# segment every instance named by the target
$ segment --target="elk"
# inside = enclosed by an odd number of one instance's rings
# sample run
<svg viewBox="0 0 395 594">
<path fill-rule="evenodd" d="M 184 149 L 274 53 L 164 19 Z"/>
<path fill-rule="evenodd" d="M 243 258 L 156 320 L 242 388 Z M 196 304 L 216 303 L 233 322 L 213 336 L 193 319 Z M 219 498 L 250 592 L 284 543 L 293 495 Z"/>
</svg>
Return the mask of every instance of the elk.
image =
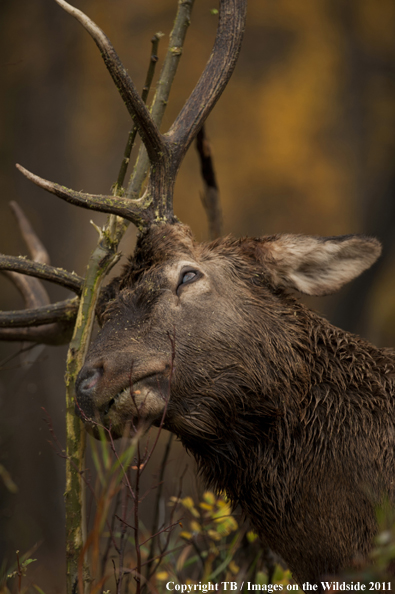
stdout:
<svg viewBox="0 0 395 594">
<path fill-rule="evenodd" d="M 55 1 L 79 20 L 94 38 L 143 140 L 150 164 L 147 186 L 142 197 L 95 196 L 66 189 L 20 168 L 30 180 L 68 202 L 112 214 L 132 222 L 140 229 L 136 249 L 121 275 L 102 290 L 96 311 L 102 329 L 90 349 L 76 381 L 76 412 L 92 432 L 98 422 L 119 436 L 138 419 L 149 425 L 161 425 L 176 434 L 193 456 L 206 483 L 227 494 L 235 506 L 239 504 L 264 543 L 284 558 L 299 585 L 362 562 L 371 548 L 376 529 L 375 510 L 386 498 L 394 502 L 394 404 L 395 356 L 392 350 L 379 349 L 358 337 L 337 328 L 301 304 L 293 294 L 324 295 L 337 290 L 375 263 L 382 249 L 377 239 L 362 236 L 318 237 L 287 234 L 245 239 L 223 238 L 207 243 L 196 243 L 189 228 L 176 219 L 172 205 L 174 183 L 182 158 L 223 90 L 233 70 L 241 44 L 246 8 L 244 0 L 222 0 L 217 35 L 212 56 L 194 91 L 167 134 L 162 135 L 104 33 L 82 13 L 62 0 Z M 8 337 L 45 340 L 34 328 L 24 328 L 22 315 L 22 330 L 8 329 Z M 51 319 L 42 315 L 40 323 L 65 324 L 66 314 L 51 312 Z M 33 275 L 55 279 L 47 266 L 32 266 Z M 63 276 L 61 281 L 81 293 L 81 279 Z M 27 265 L 19 263 L 13 270 L 28 272 Z"/>
</svg>

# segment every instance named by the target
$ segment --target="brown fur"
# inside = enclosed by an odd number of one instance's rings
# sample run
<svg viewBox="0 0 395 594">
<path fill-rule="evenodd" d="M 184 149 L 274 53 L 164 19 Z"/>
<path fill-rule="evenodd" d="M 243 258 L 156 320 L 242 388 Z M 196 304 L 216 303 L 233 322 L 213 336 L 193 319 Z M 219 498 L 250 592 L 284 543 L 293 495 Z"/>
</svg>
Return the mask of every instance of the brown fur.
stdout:
<svg viewBox="0 0 395 594">
<path fill-rule="evenodd" d="M 375 507 L 388 497 L 394 501 L 394 403 L 395 357 L 393 351 L 377 348 L 363 340 L 335 327 L 302 305 L 287 293 L 287 286 L 319 294 L 333 290 L 369 266 L 381 251 L 374 239 L 348 237 L 326 239 L 289 236 L 239 240 L 227 238 L 208 244 L 196 244 L 187 228 L 178 224 L 153 227 L 139 240 L 136 251 L 122 277 L 115 280 L 105 293 L 102 316 L 104 325 L 78 378 L 77 395 L 79 405 L 86 415 L 112 425 L 115 432 L 121 433 L 126 422 L 138 416 L 158 425 L 170 392 L 164 426 L 175 433 L 196 459 L 207 484 L 226 492 L 233 502 L 240 505 L 263 541 L 285 559 L 299 584 L 318 581 L 320 577 L 359 561 L 369 552 L 376 529 Z M 188 283 L 180 284 L 179 261 L 201 274 Z M 174 367 L 171 379 L 172 337 L 174 341 Z"/>
</svg>

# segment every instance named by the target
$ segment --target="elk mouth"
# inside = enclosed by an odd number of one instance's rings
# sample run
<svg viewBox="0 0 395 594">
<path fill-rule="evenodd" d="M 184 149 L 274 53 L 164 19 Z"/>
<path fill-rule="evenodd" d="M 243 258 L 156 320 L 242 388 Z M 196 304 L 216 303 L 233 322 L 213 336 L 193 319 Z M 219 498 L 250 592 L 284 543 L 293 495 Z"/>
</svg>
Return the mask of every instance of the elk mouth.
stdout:
<svg viewBox="0 0 395 594">
<path fill-rule="evenodd" d="M 164 416 L 170 394 L 170 379 L 162 373 L 153 373 L 125 386 L 113 397 L 96 409 L 95 419 L 83 418 L 87 431 L 97 438 L 98 434 L 97 425 L 99 424 L 110 430 L 114 437 L 119 437 L 125 434 L 125 430 L 129 425 L 131 433 L 135 433 L 136 429 L 141 426 L 160 425 Z M 80 411 L 76 410 L 77 414 L 81 416 Z"/>
</svg>

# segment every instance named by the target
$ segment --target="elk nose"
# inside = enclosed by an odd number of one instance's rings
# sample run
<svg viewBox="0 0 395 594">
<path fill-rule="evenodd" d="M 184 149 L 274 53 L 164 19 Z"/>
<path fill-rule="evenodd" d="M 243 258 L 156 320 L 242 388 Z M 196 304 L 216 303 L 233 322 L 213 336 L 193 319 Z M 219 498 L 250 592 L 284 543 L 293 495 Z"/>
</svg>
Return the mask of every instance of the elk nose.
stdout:
<svg viewBox="0 0 395 594">
<path fill-rule="evenodd" d="M 78 375 L 76 383 L 76 399 L 75 414 L 84 420 L 95 418 L 95 412 L 96 408 L 94 404 L 93 397 L 96 385 L 103 374 L 103 367 L 83 367 Z"/>
</svg>

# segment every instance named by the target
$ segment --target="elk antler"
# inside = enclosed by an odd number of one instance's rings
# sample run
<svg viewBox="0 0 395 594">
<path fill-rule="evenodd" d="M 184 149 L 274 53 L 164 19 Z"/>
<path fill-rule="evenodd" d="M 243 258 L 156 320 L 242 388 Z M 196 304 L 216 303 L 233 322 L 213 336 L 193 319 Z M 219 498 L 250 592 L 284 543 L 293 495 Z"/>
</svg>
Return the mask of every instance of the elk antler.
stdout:
<svg viewBox="0 0 395 594">
<path fill-rule="evenodd" d="M 10 311 L 6 313 L 0 313 L 0 339 L 10 341 L 27 341 L 54 345 L 67 343 L 70 339 L 78 306 L 78 301 L 75 297 L 51 306 L 47 292 L 39 278 L 51 281 L 70 289 L 79 295 L 82 287 L 82 279 L 74 273 L 69 273 L 61 269 L 49 266 L 49 257 L 45 248 L 35 233 L 19 205 L 13 201 L 10 205 L 18 223 L 22 235 L 30 253 L 32 261 L 25 258 L 0 255 L 0 269 L 16 286 L 24 298 L 26 309 L 19 311 Z"/>
<path fill-rule="evenodd" d="M 137 199 L 139 183 L 133 178 L 128 190 L 128 196 L 96 195 L 75 191 L 41 178 L 18 164 L 18 169 L 29 179 L 42 188 L 75 205 L 119 216 L 133 223 L 142 231 L 154 223 L 176 221 L 173 212 L 173 194 L 175 179 L 185 153 L 224 89 L 235 67 L 243 36 L 246 12 L 246 0 L 220 0 L 219 21 L 213 49 L 209 60 L 195 88 L 168 132 L 162 135 L 158 129 L 171 85 L 159 85 L 150 113 L 109 40 L 100 28 L 83 13 L 63 0 L 55 0 L 63 9 L 77 19 L 90 34 L 99 48 L 104 61 L 137 128 L 147 152 L 150 167 L 148 181 L 144 194 Z M 25 340 L 53 344 L 68 342 L 77 309 L 77 298 L 49 306 L 49 298 L 38 278 L 58 283 L 80 294 L 82 283 L 80 278 L 48 265 L 48 258 L 42 255 L 45 251 L 23 214 L 14 206 L 21 230 L 34 261 L 4 256 L 0 257 L 0 268 L 8 274 L 24 296 L 27 309 L 22 312 L 9 312 L 0 314 L 0 340 Z M 174 29 L 170 41 L 169 53 L 176 61 L 166 61 L 161 76 L 161 81 L 166 78 L 171 79 L 174 75 L 194 0 L 179 0 L 180 27 Z M 28 278 L 19 273 L 36 277 Z M 41 246 L 34 249 L 33 244 Z"/>
<path fill-rule="evenodd" d="M 19 170 L 29 179 L 44 189 L 71 203 L 82 207 L 118 215 L 132 222 L 141 230 L 156 222 L 176 220 L 173 213 L 173 194 L 175 179 L 183 158 L 195 136 L 222 93 L 234 69 L 241 45 L 244 29 L 246 10 L 246 0 L 220 0 L 219 21 L 214 45 L 209 61 L 195 88 L 167 134 L 161 134 L 109 40 L 100 28 L 83 13 L 63 0 L 56 0 L 57 3 L 80 22 L 90 34 L 99 48 L 104 61 L 137 127 L 148 154 L 151 167 L 146 191 L 141 198 L 129 200 L 121 197 L 94 195 L 74 191 L 43 179 L 18 166 Z M 191 6 L 194 0 L 183 0 L 182 4 Z"/>
</svg>

